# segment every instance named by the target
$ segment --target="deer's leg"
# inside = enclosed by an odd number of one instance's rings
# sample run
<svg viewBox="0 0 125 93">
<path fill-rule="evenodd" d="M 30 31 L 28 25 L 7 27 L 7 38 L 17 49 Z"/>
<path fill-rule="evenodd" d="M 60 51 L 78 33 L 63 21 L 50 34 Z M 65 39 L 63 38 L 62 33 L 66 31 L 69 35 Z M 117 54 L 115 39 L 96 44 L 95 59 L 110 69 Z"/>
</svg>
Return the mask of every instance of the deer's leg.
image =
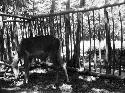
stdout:
<svg viewBox="0 0 125 93">
<path fill-rule="evenodd" d="M 69 79 L 66 66 L 67 66 L 66 63 L 66 61 L 65 63 L 60 54 L 60 53 L 56 56 L 58 56 L 58 59 L 62 68 L 63 68 L 66 78 L 67 82 L 69 82 Z"/>
<path fill-rule="evenodd" d="M 53 63 L 54 69 L 55 71 L 56 69 L 56 78 L 55 83 L 58 83 L 59 71 L 59 64 L 57 59 L 57 55 L 55 51 L 51 51 L 48 55 L 50 57 L 50 61 L 52 61 L 49 63 Z"/>
<path fill-rule="evenodd" d="M 30 61 L 28 57 L 24 57 L 24 64 L 25 76 L 25 83 L 27 84 L 28 83 L 29 73 L 29 67 Z"/>
<path fill-rule="evenodd" d="M 58 83 L 59 77 L 59 70 L 57 68 L 56 75 L 56 79 L 55 83 Z"/>
<path fill-rule="evenodd" d="M 66 76 L 67 83 L 68 81 L 69 83 L 69 79 L 66 66 L 66 63 L 63 63 L 62 67 Z"/>
</svg>

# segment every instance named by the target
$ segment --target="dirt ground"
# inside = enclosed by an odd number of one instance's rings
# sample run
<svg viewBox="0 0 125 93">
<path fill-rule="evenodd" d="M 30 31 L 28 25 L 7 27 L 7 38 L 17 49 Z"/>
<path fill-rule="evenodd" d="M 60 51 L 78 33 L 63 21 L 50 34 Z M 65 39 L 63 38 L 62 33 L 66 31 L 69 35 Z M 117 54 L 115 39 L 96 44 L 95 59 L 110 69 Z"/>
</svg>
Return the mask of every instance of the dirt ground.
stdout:
<svg viewBox="0 0 125 93">
<path fill-rule="evenodd" d="M 69 83 L 66 83 L 65 75 L 64 75 L 63 71 L 60 71 L 58 83 L 55 83 L 56 79 L 56 75 L 55 71 L 51 70 L 53 71 L 49 71 L 46 73 L 33 73 L 31 74 L 29 79 L 29 83 L 26 85 L 23 84 L 23 77 L 16 81 L 10 78 L 5 80 L 6 79 L 0 79 L 0 84 L 1 88 L 0 93 L 125 93 L 125 84 L 124 86 L 125 80 L 123 79 L 124 80 L 112 78 L 108 79 L 106 78 L 96 77 L 85 75 L 79 75 L 79 73 L 75 72 L 69 73 L 69 77 L 70 81 Z M 65 91 L 60 88 L 63 86 L 65 86 L 65 88 L 70 87 L 70 92 L 62 92 Z"/>
</svg>

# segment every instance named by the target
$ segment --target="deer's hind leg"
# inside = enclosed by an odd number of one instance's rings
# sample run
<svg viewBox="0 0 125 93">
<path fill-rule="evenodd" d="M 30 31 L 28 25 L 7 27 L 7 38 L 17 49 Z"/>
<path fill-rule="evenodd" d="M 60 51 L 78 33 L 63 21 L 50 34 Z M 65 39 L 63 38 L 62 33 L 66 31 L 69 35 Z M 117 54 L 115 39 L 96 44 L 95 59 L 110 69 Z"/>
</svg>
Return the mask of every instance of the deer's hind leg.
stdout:
<svg viewBox="0 0 125 93">
<path fill-rule="evenodd" d="M 30 58 L 26 56 L 25 58 L 24 56 L 24 65 L 25 77 L 25 83 L 27 84 L 28 83 L 29 75 L 29 71 L 32 59 L 33 58 Z"/>
</svg>

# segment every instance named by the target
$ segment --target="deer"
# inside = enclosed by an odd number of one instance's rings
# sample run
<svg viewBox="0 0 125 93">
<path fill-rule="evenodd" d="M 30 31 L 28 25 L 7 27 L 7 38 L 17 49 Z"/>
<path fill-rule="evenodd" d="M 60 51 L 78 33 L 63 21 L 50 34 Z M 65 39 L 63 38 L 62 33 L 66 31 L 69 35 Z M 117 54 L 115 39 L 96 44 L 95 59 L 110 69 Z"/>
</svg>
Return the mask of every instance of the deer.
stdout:
<svg viewBox="0 0 125 93">
<path fill-rule="evenodd" d="M 51 35 L 47 35 L 43 36 L 39 35 L 41 36 L 37 36 L 28 38 L 23 38 L 21 41 L 21 42 L 18 47 L 18 61 L 17 60 L 16 58 L 12 64 L 12 68 L 17 67 L 16 64 L 17 64 L 20 59 L 24 59 L 24 70 L 25 74 L 24 79 L 24 83 L 26 84 L 28 83 L 29 75 L 29 71 L 31 63 L 33 58 L 38 58 L 42 60 L 46 60 L 49 56 L 50 60 L 57 69 L 57 77 L 56 81 L 58 78 L 59 70 L 58 70 L 60 66 L 63 69 L 66 77 L 66 81 L 69 82 L 69 79 L 66 66 L 66 62 L 64 61 L 63 60 L 60 53 L 60 40 L 57 38 Z M 14 71 L 17 72 L 19 71 Z M 15 57 L 17 58 L 17 56 Z"/>
</svg>

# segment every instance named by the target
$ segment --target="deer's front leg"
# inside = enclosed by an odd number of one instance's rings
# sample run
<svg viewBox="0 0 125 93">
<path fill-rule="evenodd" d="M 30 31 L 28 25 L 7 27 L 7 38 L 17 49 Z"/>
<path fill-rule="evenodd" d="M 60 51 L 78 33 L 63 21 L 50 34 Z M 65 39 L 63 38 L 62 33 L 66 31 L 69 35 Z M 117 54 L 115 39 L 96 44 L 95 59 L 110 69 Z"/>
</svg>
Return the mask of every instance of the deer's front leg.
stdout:
<svg viewBox="0 0 125 93">
<path fill-rule="evenodd" d="M 24 65 L 25 77 L 25 83 L 27 84 L 28 83 L 29 75 L 29 70 L 31 62 L 32 59 L 26 56 L 24 58 Z"/>
<path fill-rule="evenodd" d="M 69 79 L 66 66 L 66 63 L 64 63 L 63 62 L 62 67 L 65 73 L 67 82 L 69 82 Z"/>
<path fill-rule="evenodd" d="M 67 72 L 67 68 L 65 67 L 67 67 L 67 63 L 65 62 L 64 61 L 61 56 L 60 51 L 58 55 L 57 54 L 58 58 L 58 62 L 60 62 L 60 64 L 64 71 L 66 78 L 67 82 L 69 82 L 69 77 Z"/>
</svg>

